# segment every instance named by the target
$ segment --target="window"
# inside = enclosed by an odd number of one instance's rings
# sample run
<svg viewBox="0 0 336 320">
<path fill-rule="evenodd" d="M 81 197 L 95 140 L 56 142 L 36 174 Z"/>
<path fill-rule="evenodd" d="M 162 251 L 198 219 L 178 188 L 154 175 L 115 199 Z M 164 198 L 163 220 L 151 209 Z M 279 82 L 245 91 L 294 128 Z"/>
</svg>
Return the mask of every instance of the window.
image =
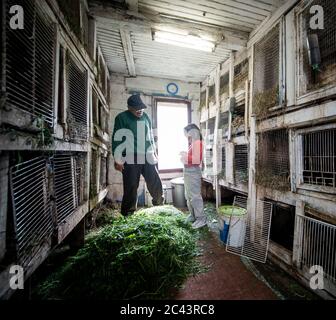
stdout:
<svg viewBox="0 0 336 320">
<path fill-rule="evenodd" d="M 159 170 L 173 170 L 182 169 L 183 165 L 181 162 L 179 153 L 182 151 L 186 151 L 188 146 L 186 137 L 184 135 L 184 127 L 189 124 L 190 112 L 190 108 L 188 102 L 180 102 L 158 101 L 156 106 L 157 120 L 158 151 L 159 159 Z"/>
</svg>

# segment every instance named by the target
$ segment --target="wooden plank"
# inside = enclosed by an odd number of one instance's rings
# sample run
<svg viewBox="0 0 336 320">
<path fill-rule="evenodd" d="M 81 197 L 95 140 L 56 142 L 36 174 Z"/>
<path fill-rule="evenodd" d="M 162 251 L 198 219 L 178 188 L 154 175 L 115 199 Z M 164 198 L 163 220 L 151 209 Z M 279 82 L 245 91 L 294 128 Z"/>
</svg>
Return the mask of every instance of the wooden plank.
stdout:
<svg viewBox="0 0 336 320">
<path fill-rule="evenodd" d="M 203 1 L 191 0 L 192 1 L 173 0 L 168 3 L 166 2 L 155 1 L 155 3 L 150 0 L 142 0 L 141 5 L 149 6 L 147 8 L 152 8 L 156 4 L 161 8 L 167 8 L 172 10 L 172 14 L 175 14 L 175 12 L 186 13 L 191 13 L 198 17 L 205 16 L 216 20 L 225 18 L 232 19 L 233 23 L 244 23 L 251 24 L 255 25 L 260 23 L 266 17 L 268 13 L 264 15 L 256 15 L 256 14 L 246 10 L 238 10 L 234 7 L 230 7 L 227 5 L 223 5 L 217 4 L 217 7 L 214 2 L 207 4 Z"/>
<path fill-rule="evenodd" d="M 295 50 L 296 46 L 295 40 L 296 38 L 295 18 L 294 9 L 285 17 L 286 21 L 285 26 L 286 30 L 285 35 L 286 51 L 286 55 L 285 59 L 286 63 L 286 72 L 285 76 L 286 82 L 286 95 L 287 99 L 286 103 L 287 107 L 295 104 L 296 98 L 296 78 L 295 80 L 296 72 L 296 63 L 297 55 Z"/>
<path fill-rule="evenodd" d="M 320 123 L 326 122 L 327 120 L 331 121 L 336 118 L 336 102 L 334 101 L 329 102 L 317 105 L 313 105 L 305 107 L 284 115 L 265 120 L 259 123 L 257 129 L 258 132 L 274 129 L 286 127 L 310 126 L 313 122 L 315 126 Z"/>
<path fill-rule="evenodd" d="M 248 186 L 248 212 L 252 213 L 256 212 L 257 202 L 257 187 L 255 182 L 256 164 L 256 145 L 257 141 L 256 130 L 256 121 L 255 117 L 251 117 L 250 124 L 250 133 L 249 156 L 249 170 L 248 175 L 249 173 Z"/>
<path fill-rule="evenodd" d="M 89 210 L 88 202 L 86 202 L 86 203 L 77 208 L 66 220 L 65 223 L 62 224 L 58 226 L 58 232 L 57 237 L 58 243 L 61 243 L 65 238 L 77 225 L 84 217 L 88 212 Z"/>
<path fill-rule="evenodd" d="M 215 17 L 211 18 L 204 17 L 201 15 L 196 17 L 194 14 L 179 12 L 174 11 L 172 15 L 172 9 L 167 8 L 161 8 L 157 6 L 154 6 L 160 13 L 164 14 L 168 17 L 176 17 L 188 20 L 194 23 L 200 22 L 201 23 L 206 23 L 207 25 L 219 27 L 224 27 L 228 28 L 233 31 L 235 30 L 247 32 L 251 32 L 251 31 L 255 25 L 248 23 L 242 23 L 226 18 L 221 18 L 215 19 Z M 144 12 L 148 13 L 153 14 L 153 6 L 149 9 L 148 7 L 144 7 L 140 6 Z"/>
<path fill-rule="evenodd" d="M 296 148 L 296 136 L 295 132 L 291 129 L 289 131 L 289 154 L 290 172 L 291 191 L 296 193 L 297 168 L 296 159 L 297 159 Z"/>
<path fill-rule="evenodd" d="M 293 247 L 293 264 L 298 268 L 302 267 L 301 266 L 302 253 L 303 229 L 302 219 L 300 219 L 300 216 L 304 216 L 305 215 L 304 208 L 304 202 L 300 200 L 299 199 L 296 203 L 295 222 L 294 238 Z"/>
<path fill-rule="evenodd" d="M 273 255 L 277 256 L 277 258 L 281 260 L 288 265 L 292 265 L 292 252 L 289 250 L 281 246 L 270 240 L 269 245 L 269 250 Z"/>
<path fill-rule="evenodd" d="M 270 5 L 254 1 L 252 3 L 250 0 L 246 1 L 239 1 L 226 0 L 221 2 L 217 0 L 217 1 L 191 0 L 187 0 L 189 1 L 185 4 L 186 8 L 197 8 L 201 11 L 206 12 L 211 9 L 215 9 L 220 12 L 225 13 L 230 12 L 235 14 L 236 18 L 247 16 L 248 17 L 252 17 L 256 19 L 261 19 L 266 17 L 270 12 L 274 8 Z M 179 4 L 181 2 L 177 0 L 164 1 L 150 0 L 140 0 L 140 4 L 145 3 L 150 6 L 157 2 L 161 6 L 166 6 L 171 3 L 175 4 Z M 193 5 L 200 5 L 196 6 Z"/>
<path fill-rule="evenodd" d="M 226 152 L 226 181 L 229 183 L 234 184 L 234 169 L 233 171 L 234 165 L 234 144 L 230 142 L 227 143 Z"/>
</svg>

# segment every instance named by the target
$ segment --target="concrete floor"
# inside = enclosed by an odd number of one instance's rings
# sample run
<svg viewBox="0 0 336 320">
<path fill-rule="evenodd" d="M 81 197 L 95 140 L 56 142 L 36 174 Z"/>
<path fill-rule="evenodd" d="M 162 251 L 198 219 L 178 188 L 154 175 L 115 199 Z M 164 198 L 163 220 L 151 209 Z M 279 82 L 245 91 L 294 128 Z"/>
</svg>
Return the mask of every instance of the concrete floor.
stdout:
<svg viewBox="0 0 336 320">
<path fill-rule="evenodd" d="M 277 300 L 277 297 L 270 288 L 256 277 L 253 273 L 248 270 L 242 262 L 239 256 L 226 252 L 225 247 L 219 240 L 217 234 L 212 232 L 202 231 L 200 242 L 203 254 L 199 258 L 204 265 L 209 266 L 209 271 L 197 275 L 188 279 L 182 288 L 178 290 L 174 293 L 173 298 L 179 300 Z"/>
</svg>

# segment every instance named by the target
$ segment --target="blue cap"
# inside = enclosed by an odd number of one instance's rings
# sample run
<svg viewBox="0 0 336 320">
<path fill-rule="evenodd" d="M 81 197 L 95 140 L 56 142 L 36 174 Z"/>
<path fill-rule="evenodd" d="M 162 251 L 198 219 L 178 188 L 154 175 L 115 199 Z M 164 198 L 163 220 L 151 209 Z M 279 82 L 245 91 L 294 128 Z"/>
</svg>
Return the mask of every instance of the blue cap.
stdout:
<svg viewBox="0 0 336 320">
<path fill-rule="evenodd" d="M 127 102 L 129 107 L 130 107 L 136 110 L 139 110 L 147 108 L 147 107 L 143 102 L 141 99 L 139 94 L 135 94 L 129 97 Z"/>
</svg>

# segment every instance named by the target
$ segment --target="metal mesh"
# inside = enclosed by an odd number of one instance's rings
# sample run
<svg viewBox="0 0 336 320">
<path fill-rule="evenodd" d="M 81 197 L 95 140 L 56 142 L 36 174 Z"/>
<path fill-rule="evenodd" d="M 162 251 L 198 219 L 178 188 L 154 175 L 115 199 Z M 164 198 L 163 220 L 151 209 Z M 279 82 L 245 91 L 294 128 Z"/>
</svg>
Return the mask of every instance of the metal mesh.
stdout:
<svg viewBox="0 0 336 320">
<path fill-rule="evenodd" d="M 44 243 L 51 237 L 53 230 L 53 222 L 50 199 L 48 178 L 47 159 L 43 157 L 39 157 L 12 167 L 10 172 L 12 195 L 14 218 L 14 224 L 16 236 L 17 254 L 19 262 L 22 266 L 26 266 Z"/>
<path fill-rule="evenodd" d="M 97 185 L 98 183 L 97 178 L 98 180 L 97 173 L 98 156 L 98 152 L 96 150 L 92 150 L 91 158 L 91 162 L 90 181 L 90 198 L 92 198 L 96 196 L 97 194 Z"/>
<path fill-rule="evenodd" d="M 216 98 L 215 85 L 213 85 L 209 87 L 209 95 L 208 100 L 209 98 L 209 103 L 214 103 L 216 102 Z"/>
<path fill-rule="evenodd" d="M 86 184 L 87 180 L 86 176 L 87 160 L 87 154 L 85 153 L 78 153 L 74 155 L 73 156 L 74 165 L 75 179 L 75 187 L 76 193 L 75 197 L 76 201 L 76 206 L 78 206 L 82 204 L 86 199 L 87 201 L 86 189 L 87 191 Z"/>
<path fill-rule="evenodd" d="M 298 223 L 298 237 L 302 256 L 301 259 L 301 269 L 309 269 L 313 266 L 320 266 L 323 268 L 324 278 L 336 283 L 336 254 L 335 250 L 336 244 L 336 226 L 322 221 L 305 216 L 297 215 Z M 305 213 L 310 215 L 310 209 L 306 208 Z"/>
<path fill-rule="evenodd" d="M 267 115 L 268 109 L 279 104 L 279 90 L 280 58 L 280 39 L 279 32 L 280 34 L 279 23 L 255 45 L 254 58 L 254 77 L 253 100 L 253 111 L 258 116 L 262 116 Z"/>
<path fill-rule="evenodd" d="M 304 76 L 299 78 L 301 79 L 300 93 L 303 94 L 331 85 L 335 85 L 336 81 L 336 26 L 335 22 L 336 16 L 336 9 L 334 1 L 330 0 L 313 0 L 302 13 L 302 32 L 301 36 L 302 58 L 302 73 Z M 321 59 L 321 65 L 319 66 L 319 70 L 314 70 L 309 61 L 309 57 L 307 39 L 308 36 L 313 34 L 317 35 Z M 312 14 L 310 12 L 310 8 L 314 5 L 322 6 L 324 15 L 324 30 L 319 29 L 315 30 L 310 28 L 310 22 L 312 18 Z"/>
<path fill-rule="evenodd" d="M 246 145 L 237 145 L 235 146 L 234 155 L 234 171 L 235 183 L 247 183 L 248 181 L 248 145 L 244 144 Z"/>
<path fill-rule="evenodd" d="M 68 104 L 67 117 L 67 121 L 69 129 L 70 138 L 76 140 L 87 140 L 87 72 L 80 69 L 70 55 L 69 53 L 67 56 L 67 89 L 68 94 L 67 98 Z"/>
<path fill-rule="evenodd" d="M 80 1 L 57 0 L 59 6 L 62 12 L 70 26 L 73 32 L 77 35 L 78 39 L 81 39 L 80 17 Z"/>
<path fill-rule="evenodd" d="M 249 68 L 248 59 L 245 59 L 240 63 L 234 66 L 234 77 L 233 88 L 235 95 L 238 91 L 242 90 L 245 90 L 246 80 L 248 80 L 248 72 Z"/>
<path fill-rule="evenodd" d="M 82 26 L 82 40 L 85 47 L 87 50 L 89 47 L 89 19 L 88 14 L 86 10 L 85 6 L 82 2 L 81 4 L 81 8 Z"/>
<path fill-rule="evenodd" d="M 220 113 L 219 126 L 219 134 L 221 133 L 222 138 L 226 138 L 228 137 L 229 123 L 229 112 L 222 112 Z"/>
<path fill-rule="evenodd" d="M 107 158 L 102 156 L 101 158 L 100 173 L 100 189 L 102 190 L 106 188 L 107 184 Z"/>
<path fill-rule="evenodd" d="M 78 206 L 78 203 L 76 195 L 78 191 L 76 187 L 76 173 L 74 169 L 74 164 L 73 160 L 71 156 L 66 154 L 56 154 L 53 159 L 54 167 L 55 194 L 56 201 L 57 217 L 57 222 L 58 224 L 62 223 L 65 219 L 73 213 L 75 208 Z"/>
<path fill-rule="evenodd" d="M 215 117 L 208 120 L 208 126 L 209 134 L 212 135 L 214 134 L 215 126 L 215 121 L 216 121 Z"/>
<path fill-rule="evenodd" d="M 232 124 L 231 122 L 232 130 L 232 134 L 233 136 L 237 136 L 243 134 L 245 131 L 245 99 L 243 99 L 243 100 L 236 103 L 233 114 L 232 115 Z"/>
<path fill-rule="evenodd" d="M 270 228 L 272 213 L 272 204 L 268 202 L 260 200 L 257 200 L 256 205 L 256 212 L 248 212 L 244 215 L 237 216 L 231 215 L 230 220 L 228 237 L 226 249 L 229 252 L 260 262 L 266 263 L 269 244 Z M 236 196 L 234 200 L 232 213 L 237 209 L 241 211 L 245 209 L 247 212 L 247 198 Z"/>
<path fill-rule="evenodd" d="M 92 90 L 92 120 L 94 125 L 100 125 L 99 108 L 99 103 L 98 96 L 95 90 Z"/>
<path fill-rule="evenodd" d="M 226 180 L 226 149 L 224 144 L 221 148 L 221 150 L 220 154 L 219 161 L 218 165 L 220 166 L 218 172 L 219 170 L 219 178 Z"/>
<path fill-rule="evenodd" d="M 304 134 L 302 135 L 303 151 L 303 164 L 301 180 L 304 183 L 312 185 L 318 185 L 336 188 L 336 129 L 331 129 Z"/>
<path fill-rule="evenodd" d="M 230 77 L 229 72 L 226 72 L 225 74 L 220 77 L 220 94 L 225 96 L 227 99 L 229 96 L 229 87 Z"/>
<path fill-rule="evenodd" d="M 37 1 L 29 0 L 8 0 L 6 8 L 8 13 L 11 6 L 18 5 L 22 6 L 24 13 L 24 30 L 15 30 L 11 29 L 9 20 L 13 16 L 7 13 L 6 32 L 6 82 L 7 102 L 22 110 L 26 111 L 36 116 L 44 118 L 47 123 L 52 127 L 54 118 L 53 105 L 54 57 L 56 34 L 54 25 L 50 22 L 40 8 Z"/>
<path fill-rule="evenodd" d="M 202 91 L 200 95 L 200 106 L 201 108 L 206 107 L 206 91 Z"/>
<path fill-rule="evenodd" d="M 281 129 L 258 134 L 257 168 L 256 177 L 256 183 L 265 187 L 285 191 L 290 189 L 290 175 L 289 152 L 289 140 L 288 131 L 285 129 Z"/>
<path fill-rule="evenodd" d="M 205 162 L 208 175 L 209 174 L 211 174 L 213 169 L 213 147 L 211 146 L 206 146 L 205 155 Z"/>
<path fill-rule="evenodd" d="M 106 72 L 104 63 L 103 58 L 102 56 L 99 56 L 98 73 L 99 80 L 99 84 L 101 88 L 104 95 L 106 95 Z"/>
</svg>

